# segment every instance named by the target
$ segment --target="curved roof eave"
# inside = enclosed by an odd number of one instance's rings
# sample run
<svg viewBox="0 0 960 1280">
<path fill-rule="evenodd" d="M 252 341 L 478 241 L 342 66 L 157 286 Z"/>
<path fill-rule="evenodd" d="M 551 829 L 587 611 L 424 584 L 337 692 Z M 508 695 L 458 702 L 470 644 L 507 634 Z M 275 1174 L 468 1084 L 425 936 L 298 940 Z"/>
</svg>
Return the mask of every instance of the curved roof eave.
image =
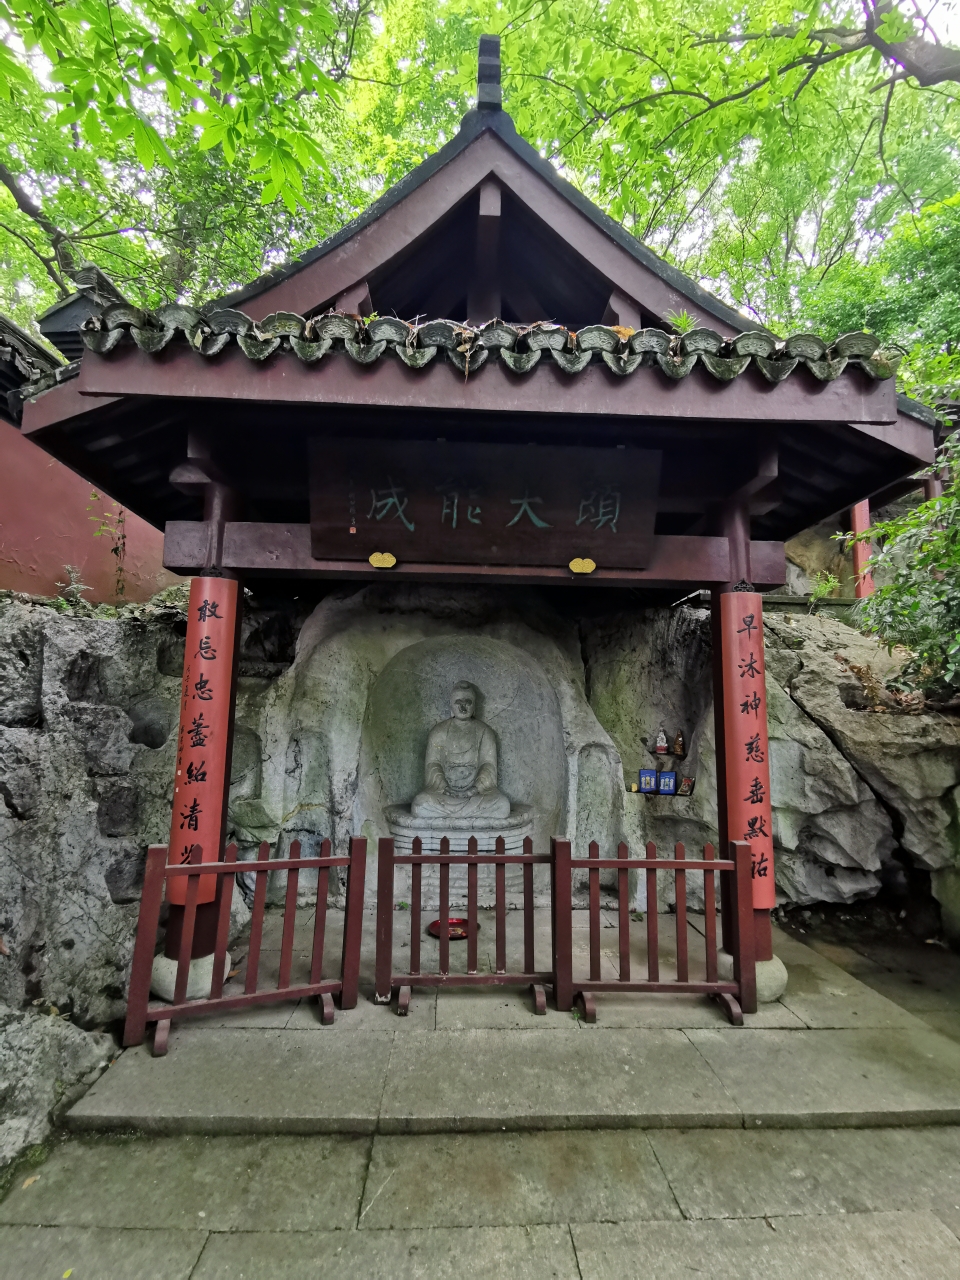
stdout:
<svg viewBox="0 0 960 1280">
<path fill-rule="evenodd" d="M 569 182 L 518 133 L 511 117 L 505 111 L 472 109 L 464 116 L 457 135 L 388 190 L 346 226 L 291 263 L 263 275 L 250 283 L 207 304 L 204 311 L 226 306 L 238 306 L 260 295 L 314 263 L 342 245 L 426 182 L 486 132 L 492 132 L 561 196 L 632 257 L 699 308 L 736 332 L 751 330 L 770 332 L 763 325 L 724 303 L 656 254 L 590 200 Z"/>
</svg>

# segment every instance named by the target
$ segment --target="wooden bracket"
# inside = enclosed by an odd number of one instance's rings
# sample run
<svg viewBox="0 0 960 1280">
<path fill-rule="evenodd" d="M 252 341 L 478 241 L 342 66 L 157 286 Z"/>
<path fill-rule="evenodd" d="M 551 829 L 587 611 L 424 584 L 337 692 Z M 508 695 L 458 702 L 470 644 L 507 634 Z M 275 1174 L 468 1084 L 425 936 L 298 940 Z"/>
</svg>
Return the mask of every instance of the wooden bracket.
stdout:
<svg viewBox="0 0 960 1280">
<path fill-rule="evenodd" d="M 171 1022 L 170 1018 L 157 1021 L 155 1027 L 152 1050 L 152 1055 L 155 1057 L 166 1056 L 168 1049 L 168 1044 Z"/>
<path fill-rule="evenodd" d="M 606 325 L 627 327 L 638 330 L 644 327 L 644 321 L 639 305 L 615 288 L 611 294 L 606 305 L 602 323 Z"/>
<path fill-rule="evenodd" d="M 410 1003 L 412 994 L 412 989 L 409 985 L 404 985 L 399 988 L 397 1011 L 398 1016 L 404 1017 L 408 1016 Z"/>
<path fill-rule="evenodd" d="M 595 1024 L 597 1020 L 597 1014 L 595 1002 L 592 994 L 584 991 L 577 992 L 576 1001 L 577 1005 L 580 1011 L 582 1020 L 588 1024 Z"/>
<path fill-rule="evenodd" d="M 534 1014 L 540 1016 L 545 1016 L 547 1011 L 546 1002 L 546 994 L 543 985 L 539 984 L 532 984 L 530 989 L 534 1002 Z"/>
<path fill-rule="evenodd" d="M 333 1025 L 335 1018 L 335 1008 L 332 994 L 328 992 L 322 992 L 319 996 L 319 1000 L 321 1008 L 321 1015 L 320 1020 L 322 1025 Z"/>
<path fill-rule="evenodd" d="M 744 1019 L 740 1004 L 732 994 L 721 992 L 714 996 L 717 1002 L 723 1009 L 730 1023 L 735 1026 L 744 1026 Z"/>
<path fill-rule="evenodd" d="M 368 282 L 364 280 L 352 286 L 337 297 L 334 303 L 334 309 L 347 314 L 368 316 L 374 311 Z"/>
</svg>

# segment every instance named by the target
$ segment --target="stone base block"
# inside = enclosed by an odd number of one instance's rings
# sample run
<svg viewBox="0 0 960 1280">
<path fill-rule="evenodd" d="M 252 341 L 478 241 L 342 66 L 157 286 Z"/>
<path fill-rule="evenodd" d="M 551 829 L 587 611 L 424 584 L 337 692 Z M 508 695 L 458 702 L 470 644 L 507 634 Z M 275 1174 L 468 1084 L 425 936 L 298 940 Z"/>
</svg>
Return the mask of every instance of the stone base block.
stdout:
<svg viewBox="0 0 960 1280">
<path fill-rule="evenodd" d="M 783 962 L 776 955 L 772 960 L 756 962 L 756 975 L 758 1003 L 771 1003 L 777 1001 L 785 992 L 788 980 L 788 972 Z M 733 981 L 733 957 L 721 948 L 718 952 L 718 976 L 725 981 Z"/>
<path fill-rule="evenodd" d="M 486 824 L 478 823 L 475 818 L 414 818 L 408 805 L 392 805 L 385 808 L 384 813 L 395 844 L 395 854 L 408 857 L 412 852 L 413 838 L 420 837 L 423 853 L 439 853 L 441 838 L 449 838 L 451 854 L 467 853 L 469 839 L 475 836 L 479 853 L 495 853 L 497 837 L 503 837 L 507 854 L 523 853 L 523 840 L 533 835 L 533 811 L 530 805 L 514 804 L 508 817 Z"/>
<path fill-rule="evenodd" d="M 151 982 L 151 992 L 160 999 L 172 1003 L 174 999 L 178 962 L 161 954 L 154 957 Z M 186 995 L 187 1000 L 203 999 L 209 997 L 213 971 L 213 954 L 191 960 Z M 224 977 L 229 972 L 231 965 L 231 957 L 227 952 L 224 962 Z"/>
</svg>

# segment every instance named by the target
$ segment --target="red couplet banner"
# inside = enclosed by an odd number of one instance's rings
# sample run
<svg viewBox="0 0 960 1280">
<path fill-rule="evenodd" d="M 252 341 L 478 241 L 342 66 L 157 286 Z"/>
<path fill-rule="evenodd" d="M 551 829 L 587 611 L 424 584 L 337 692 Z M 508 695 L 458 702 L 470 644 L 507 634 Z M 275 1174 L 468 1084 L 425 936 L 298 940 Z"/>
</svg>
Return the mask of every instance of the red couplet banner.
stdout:
<svg viewBox="0 0 960 1280">
<path fill-rule="evenodd" d="M 730 840 L 749 841 L 753 852 L 753 900 L 755 909 L 771 909 L 776 906 L 769 773 L 769 752 L 764 654 L 762 599 L 757 592 L 729 592 L 720 596 L 728 827 Z"/>
<path fill-rule="evenodd" d="M 198 576 L 191 585 L 180 712 L 172 819 L 168 858 L 172 864 L 187 863 L 192 845 L 202 845 L 202 861 L 218 861 L 222 840 L 239 585 L 237 580 Z M 179 877 L 167 882 L 168 901 L 184 905 L 188 879 Z M 216 876 L 201 878 L 197 903 L 213 901 L 216 894 Z"/>
</svg>

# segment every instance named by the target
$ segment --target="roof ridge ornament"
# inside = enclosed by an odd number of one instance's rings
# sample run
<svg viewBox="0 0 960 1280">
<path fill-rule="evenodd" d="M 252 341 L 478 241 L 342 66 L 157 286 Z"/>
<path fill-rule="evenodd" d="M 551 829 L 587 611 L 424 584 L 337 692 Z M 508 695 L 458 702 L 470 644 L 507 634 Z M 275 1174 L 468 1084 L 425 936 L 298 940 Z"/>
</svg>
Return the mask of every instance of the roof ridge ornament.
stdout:
<svg viewBox="0 0 960 1280">
<path fill-rule="evenodd" d="M 502 111 L 501 63 L 501 38 L 496 35 L 481 35 L 479 41 L 478 60 L 477 109 L 483 111 Z"/>
</svg>

